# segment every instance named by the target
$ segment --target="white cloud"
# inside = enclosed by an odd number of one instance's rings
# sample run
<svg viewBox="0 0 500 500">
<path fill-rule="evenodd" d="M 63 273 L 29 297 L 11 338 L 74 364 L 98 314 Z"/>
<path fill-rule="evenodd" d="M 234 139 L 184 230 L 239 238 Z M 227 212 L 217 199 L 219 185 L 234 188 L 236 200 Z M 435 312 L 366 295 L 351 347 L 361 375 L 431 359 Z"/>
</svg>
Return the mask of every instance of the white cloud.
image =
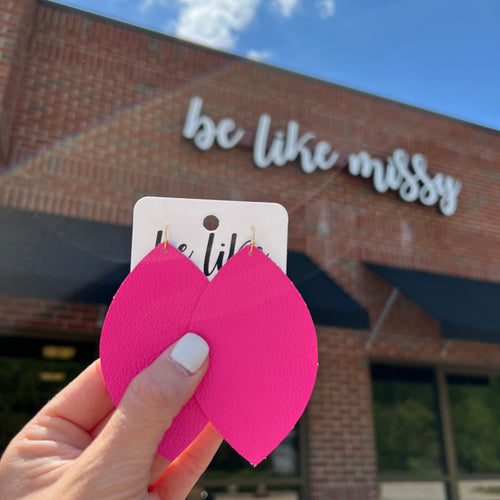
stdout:
<svg viewBox="0 0 500 500">
<path fill-rule="evenodd" d="M 316 5 L 317 8 L 319 12 L 319 17 L 322 19 L 326 19 L 334 15 L 335 11 L 335 0 L 317 0 Z"/>
<path fill-rule="evenodd" d="M 267 50 L 261 50 L 249 49 L 247 53 L 247 57 L 251 59 L 262 61 L 268 60 L 268 59 L 272 57 L 273 53 L 271 51 Z"/>
<path fill-rule="evenodd" d="M 232 0 L 177 0 L 181 7 L 175 28 L 177 36 L 199 43 L 222 49 L 233 49 L 236 45 L 238 33 L 244 30 L 254 18 L 260 0 L 240 0 L 236 2 Z"/>
<path fill-rule="evenodd" d="M 290 17 L 298 4 L 298 0 L 275 0 L 274 2 L 275 4 L 279 9 L 281 13 L 284 17 Z"/>
</svg>

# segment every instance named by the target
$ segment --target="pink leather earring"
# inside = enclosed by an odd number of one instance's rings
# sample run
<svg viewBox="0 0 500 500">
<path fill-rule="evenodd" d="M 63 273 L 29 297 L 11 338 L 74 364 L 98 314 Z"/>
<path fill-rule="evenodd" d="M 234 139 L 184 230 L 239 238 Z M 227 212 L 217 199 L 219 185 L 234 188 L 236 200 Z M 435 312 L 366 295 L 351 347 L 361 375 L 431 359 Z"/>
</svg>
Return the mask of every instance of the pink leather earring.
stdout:
<svg viewBox="0 0 500 500">
<path fill-rule="evenodd" d="M 200 386 L 165 434 L 157 451 L 171 461 L 193 440 L 209 420 L 231 446 L 252 464 L 258 464 L 286 437 L 302 414 L 312 393 L 317 370 L 317 342 L 313 323 L 304 301 L 292 283 L 276 264 L 258 249 L 253 243 L 243 248 L 225 264 L 210 283 L 204 275 L 187 257 L 167 242 L 161 243 L 140 262 L 122 284 L 110 306 L 102 331 L 100 351 L 104 380 L 113 401 L 117 406 L 131 380 L 169 346 L 188 332 L 195 332 L 206 340 L 210 348 L 209 368 Z"/>
</svg>

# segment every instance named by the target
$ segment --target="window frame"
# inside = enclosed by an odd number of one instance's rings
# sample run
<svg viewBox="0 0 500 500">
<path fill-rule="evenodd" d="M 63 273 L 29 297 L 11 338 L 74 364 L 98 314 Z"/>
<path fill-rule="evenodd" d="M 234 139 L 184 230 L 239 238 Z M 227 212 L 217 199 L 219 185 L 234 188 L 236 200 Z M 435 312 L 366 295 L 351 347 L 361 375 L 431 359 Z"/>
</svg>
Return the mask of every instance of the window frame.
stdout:
<svg viewBox="0 0 500 500">
<path fill-rule="evenodd" d="M 421 475 L 380 473 L 377 467 L 376 479 L 377 483 L 384 482 L 402 482 L 406 481 L 419 482 L 443 482 L 448 500 L 460 500 L 459 487 L 459 482 L 465 480 L 500 479 L 500 473 L 459 473 L 458 462 L 455 445 L 455 441 L 450 408 L 447 375 L 460 375 L 500 377 L 500 368 L 475 366 L 463 366 L 444 361 L 430 362 L 415 360 L 403 360 L 377 356 L 368 358 L 369 366 L 376 364 L 430 369 L 434 372 L 439 414 L 441 436 L 444 454 L 444 466 L 445 472 L 441 474 L 425 474 Z M 373 403 L 373 382 L 370 376 L 370 388 Z M 374 415 L 373 413 L 373 424 L 375 427 Z"/>
<path fill-rule="evenodd" d="M 298 431 L 299 474 L 295 477 L 277 478 L 241 478 L 237 475 L 221 478 L 206 478 L 202 476 L 196 485 L 204 489 L 217 488 L 226 488 L 231 485 L 235 485 L 245 487 L 257 487 L 263 484 L 268 487 L 288 486 L 297 488 L 299 492 L 299 498 L 306 499 L 310 497 L 308 458 L 309 454 L 308 445 L 308 413 L 307 408 L 297 423 Z"/>
</svg>

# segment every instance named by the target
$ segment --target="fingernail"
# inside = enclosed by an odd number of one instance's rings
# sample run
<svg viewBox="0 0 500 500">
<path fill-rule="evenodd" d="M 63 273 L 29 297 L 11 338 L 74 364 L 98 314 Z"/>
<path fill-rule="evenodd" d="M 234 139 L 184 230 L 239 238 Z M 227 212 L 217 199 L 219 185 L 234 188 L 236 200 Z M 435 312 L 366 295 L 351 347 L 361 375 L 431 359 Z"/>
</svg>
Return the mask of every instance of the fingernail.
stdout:
<svg viewBox="0 0 500 500">
<path fill-rule="evenodd" d="M 176 363 L 182 366 L 186 370 L 192 374 L 196 373 L 200 368 L 208 355 L 209 349 L 208 345 L 204 339 L 193 333 L 187 333 L 177 342 L 170 354 L 170 358 Z"/>
</svg>

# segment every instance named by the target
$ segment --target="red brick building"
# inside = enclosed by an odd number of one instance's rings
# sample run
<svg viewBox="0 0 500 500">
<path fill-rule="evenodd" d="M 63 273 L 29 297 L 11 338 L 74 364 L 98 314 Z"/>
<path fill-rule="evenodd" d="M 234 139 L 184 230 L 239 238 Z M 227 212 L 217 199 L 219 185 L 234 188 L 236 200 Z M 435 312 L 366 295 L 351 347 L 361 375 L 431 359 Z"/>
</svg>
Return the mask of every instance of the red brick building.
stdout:
<svg viewBox="0 0 500 500">
<path fill-rule="evenodd" d="M 286 497 L 345 500 L 417 498 L 465 500 L 493 494 L 500 483 L 500 437 L 493 432 L 500 417 L 494 394 L 500 376 L 500 225 L 500 136 L 498 132 L 123 24 L 44 1 L 0 0 L 0 202 L 2 209 L 2 297 L 0 303 L 0 362 L 5 373 L 39 373 L 35 392 L 15 386 L 16 378 L 6 376 L 2 406 L 22 420 L 43 400 L 43 378 L 37 363 L 85 363 L 94 358 L 108 299 L 127 265 L 129 246 L 111 244 L 129 239 L 133 205 L 143 196 L 159 196 L 278 202 L 289 212 L 289 249 L 305 259 L 331 287 L 341 287 L 356 302 L 355 319 L 342 319 L 342 310 L 326 293 L 315 298 L 328 310 L 317 322 L 320 363 L 317 382 L 307 411 L 285 454 L 295 464 L 280 469 L 270 462 L 265 472 L 221 469 L 201 482 L 203 487 L 226 499 L 221 491 L 281 491 Z M 202 113 L 216 124 L 229 117 L 245 133 L 234 147 L 219 147 L 234 136 L 221 133 L 212 148 L 199 149 L 183 130 L 192 98 L 202 98 Z M 43 371 L 47 385 L 63 382 L 53 365 Z M 4 443 L 16 425 L 2 417 Z M 31 401 L 29 409 L 19 410 L 20 401 Z M 70 280 L 91 274 L 91 282 Z M 267 135 L 263 115 L 271 118 Z M 192 136 L 201 131 L 196 119 Z"/>
</svg>

